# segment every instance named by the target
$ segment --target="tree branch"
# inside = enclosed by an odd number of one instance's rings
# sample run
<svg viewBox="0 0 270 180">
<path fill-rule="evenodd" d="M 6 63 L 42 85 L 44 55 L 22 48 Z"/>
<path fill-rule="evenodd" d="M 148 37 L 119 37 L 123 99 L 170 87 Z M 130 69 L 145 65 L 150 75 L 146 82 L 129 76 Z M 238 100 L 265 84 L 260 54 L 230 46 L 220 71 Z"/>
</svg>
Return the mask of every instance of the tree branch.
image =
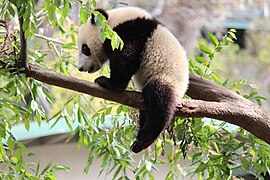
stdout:
<svg viewBox="0 0 270 180">
<path fill-rule="evenodd" d="M 20 59 L 18 63 L 18 69 L 23 68 L 25 68 L 27 64 L 27 43 L 23 29 L 23 17 L 21 17 L 19 18 L 20 32 L 20 46 L 21 44 L 20 49 Z"/>
<path fill-rule="evenodd" d="M 187 93 L 193 99 L 189 100 L 183 100 L 178 106 L 175 115 L 181 117 L 207 117 L 217 119 L 237 125 L 245 129 L 266 142 L 270 144 L 270 115 L 248 100 L 233 92 L 217 84 L 193 74 L 190 74 L 190 84 Z M 35 65 L 29 64 L 26 70 L 28 76 L 45 83 L 80 92 L 104 99 L 109 100 L 132 107 L 140 109 L 143 109 L 143 99 L 140 92 L 131 91 L 117 92 L 108 90 L 101 87 L 94 83 L 72 77 L 68 77 L 57 73 L 48 71 L 37 67 Z"/>
</svg>

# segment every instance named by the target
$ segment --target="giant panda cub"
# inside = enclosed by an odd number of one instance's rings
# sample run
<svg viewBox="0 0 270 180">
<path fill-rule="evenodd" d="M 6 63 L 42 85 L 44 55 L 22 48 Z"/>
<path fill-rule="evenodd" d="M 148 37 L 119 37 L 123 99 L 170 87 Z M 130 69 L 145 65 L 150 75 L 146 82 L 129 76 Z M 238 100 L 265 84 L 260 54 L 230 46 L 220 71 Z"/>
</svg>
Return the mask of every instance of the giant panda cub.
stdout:
<svg viewBox="0 0 270 180">
<path fill-rule="evenodd" d="M 172 122 L 177 103 L 183 98 L 188 86 L 188 63 L 184 49 L 170 31 L 143 9 L 135 7 L 124 7 L 107 11 L 100 9 L 96 9 L 106 17 L 108 23 L 124 42 L 124 46 L 122 50 L 112 50 L 111 43 L 107 38 L 103 44 L 99 39 L 99 28 L 95 23 L 93 15 L 89 21 L 80 29 L 77 42 L 79 50 L 79 55 L 78 70 L 93 73 L 100 69 L 105 62 L 109 60 L 110 72 L 110 78 L 102 76 L 97 78 L 94 82 L 109 90 L 124 91 L 132 77 L 137 88 L 141 90 L 144 100 L 144 110 L 140 110 L 139 123 L 139 128 L 136 139 L 131 148 L 133 152 L 137 153 L 151 145 L 167 125 Z"/>
</svg>

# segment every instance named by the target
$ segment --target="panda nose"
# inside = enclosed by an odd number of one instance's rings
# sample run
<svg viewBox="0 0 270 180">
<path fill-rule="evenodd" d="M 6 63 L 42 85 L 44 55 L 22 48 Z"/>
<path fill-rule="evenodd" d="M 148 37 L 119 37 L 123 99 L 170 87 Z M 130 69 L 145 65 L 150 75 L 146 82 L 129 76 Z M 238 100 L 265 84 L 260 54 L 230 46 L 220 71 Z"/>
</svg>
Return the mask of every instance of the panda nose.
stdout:
<svg viewBox="0 0 270 180">
<path fill-rule="evenodd" d="M 83 71 L 83 67 L 82 67 L 78 69 L 80 70 L 78 71 Z"/>
</svg>

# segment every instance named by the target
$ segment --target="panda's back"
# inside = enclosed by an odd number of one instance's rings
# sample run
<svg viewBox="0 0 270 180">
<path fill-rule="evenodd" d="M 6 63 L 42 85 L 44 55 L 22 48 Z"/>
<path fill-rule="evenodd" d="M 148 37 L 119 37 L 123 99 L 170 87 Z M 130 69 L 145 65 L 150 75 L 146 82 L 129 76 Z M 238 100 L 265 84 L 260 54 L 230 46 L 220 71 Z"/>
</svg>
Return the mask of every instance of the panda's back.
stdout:
<svg viewBox="0 0 270 180">
<path fill-rule="evenodd" d="M 158 80 L 173 87 L 176 90 L 179 97 L 183 97 L 184 94 L 187 88 L 188 80 L 188 63 L 185 52 L 183 48 L 178 41 L 167 28 L 159 24 L 156 29 L 148 40 L 142 58 L 141 66 L 135 76 L 136 81 L 140 88 L 142 88 L 152 80 Z"/>
<path fill-rule="evenodd" d="M 123 7 L 121 8 L 113 9 L 109 11 L 108 12 L 109 16 L 108 23 L 110 26 L 114 28 L 114 27 L 127 21 L 132 20 L 139 18 L 147 18 L 151 19 L 152 18 L 151 14 L 146 11 L 143 9 L 136 7 Z"/>
<path fill-rule="evenodd" d="M 135 81 L 136 85 L 139 89 L 143 89 L 151 80 L 158 80 L 162 82 L 170 85 L 177 93 L 180 98 L 183 96 L 187 88 L 188 80 L 188 63 L 185 52 L 183 48 L 178 41 L 168 29 L 156 21 L 149 13 L 144 10 L 140 8 L 132 7 L 126 7 L 109 11 L 109 19 L 108 21 L 111 26 L 117 30 L 118 26 L 122 30 L 129 29 L 122 26 L 133 26 L 137 20 L 144 21 L 145 25 L 137 27 L 133 27 L 133 33 L 129 34 L 129 32 L 124 32 L 126 36 L 131 36 L 138 31 L 144 32 L 142 36 L 147 36 L 145 41 L 143 41 L 144 45 L 143 49 L 140 56 L 140 67 L 136 74 L 133 77 Z M 150 36 L 149 34 L 149 28 L 153 24 Z M 121 38 L 121 33 L 119 30 L 118 32 Z"/>
</svg>

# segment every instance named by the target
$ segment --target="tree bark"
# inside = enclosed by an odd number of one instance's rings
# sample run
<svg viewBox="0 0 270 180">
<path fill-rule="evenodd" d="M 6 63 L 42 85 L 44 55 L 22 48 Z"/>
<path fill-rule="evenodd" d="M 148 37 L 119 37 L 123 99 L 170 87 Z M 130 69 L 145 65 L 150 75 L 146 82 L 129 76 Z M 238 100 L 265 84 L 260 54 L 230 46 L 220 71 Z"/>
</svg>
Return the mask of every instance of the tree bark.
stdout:
<svg viewBox="0 0 270 180">
<path fill-rule="evenodd" d="M 19 18 L 20 34 L 20 59 L 18 63 L 18 67 L 19 69 L 24 68 L 26 67 L 27 61 L 27 41 L 25 37 L 25 35 L 23 29 L 23 17 L 21 17 Z"/>
</svg>

